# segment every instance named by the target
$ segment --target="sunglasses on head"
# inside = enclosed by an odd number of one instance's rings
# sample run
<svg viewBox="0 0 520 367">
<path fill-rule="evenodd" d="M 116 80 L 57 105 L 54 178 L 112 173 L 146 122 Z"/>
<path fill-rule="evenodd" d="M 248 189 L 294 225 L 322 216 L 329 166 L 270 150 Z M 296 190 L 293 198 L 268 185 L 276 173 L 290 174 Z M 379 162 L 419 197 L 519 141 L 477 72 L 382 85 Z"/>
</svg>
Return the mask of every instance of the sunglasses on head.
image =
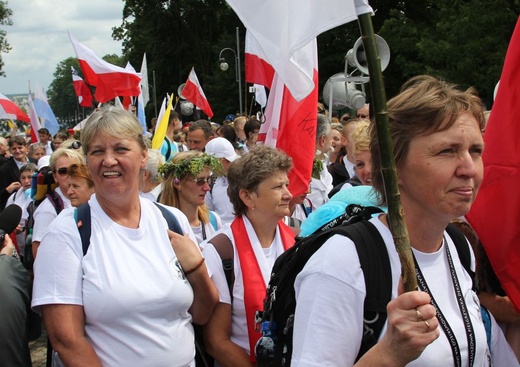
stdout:
<svg viewBox="0 0 520 367">
<path fill-rule="evenodd" d="M 57 170 L 56 172 L 60 175 L 63 176 L 67 174 L 68 173 L 68 169 L 67 167 L 63 167 L 58 169 Z"/>
<path fill-rule="evenodd" d="M 210 186 L 214 184 L 215 180 L 216 179 L 212 176 L 211 176 L 207 178 L 187 179 L 189 180 L 196 183 L 199 186 L 204 186 L 205 183 L 208 183 Z"/>
</svg>

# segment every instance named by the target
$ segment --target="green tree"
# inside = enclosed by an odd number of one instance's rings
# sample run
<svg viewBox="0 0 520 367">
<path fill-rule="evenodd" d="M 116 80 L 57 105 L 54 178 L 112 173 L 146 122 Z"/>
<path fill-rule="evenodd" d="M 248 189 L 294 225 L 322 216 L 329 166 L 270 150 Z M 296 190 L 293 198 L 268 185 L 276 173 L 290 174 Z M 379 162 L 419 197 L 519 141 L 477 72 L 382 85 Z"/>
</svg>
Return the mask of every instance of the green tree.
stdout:
<svg viewBox="0 0 520 367">
<path fill-rule="evenodd" d="M 244 28 L 238 18 L 224 1 L 214 0 L 199 1 L 187 0 L 160 0 L 156 1 L 138 0 L 126 0 L 123 12 L 123 20 L 121 26 L 113 28 L 113 38 L 123 41 L 124 53 L 135 67 L 141 65 L 143 54 L 146 53 L 149 73 L 149 82 L 153 85 L 153 71 L 155 71 L 155 91 L 150 89 L 151 94 L 155 93 L 159 105 L 167 93 L 177 92 L 178 86 L 185 82 L 193 66 L 206 95 L 216 115 L 215 120 L 223 119 L 225 111 L 238 106 L 238 92 L 234 83 L 228 79 L 234 80 L 233 63 L 228 54 L 226 56 L 231 68 L 226 74 L 218 68 L 218 52 L 225 47 L 230 47 L 236 50 L 234 38 L 235 27 L 241 27 L 241 49 L 243 53 Z M 154 115 L 148 113 L 148 120 Z M 152 109 L 148 106 L 147 113 Z"/>
<path fill-rule="evenodd" d="M 0 26 L 10 26 L 13 24 L 11 18 L 12 14 L 13 14 L 11 9 L 7 7 L 8 3 L 7 1 L 0 0 Z M 6 37 L 7 33 L 4 29 L 0 29 L 0 76 L 5 76 L 5 72 L 3 71 L 4 63 L 1 56 L 1 53 L 7 53 L 12 49 L 8 42 Z"/>
</svg>

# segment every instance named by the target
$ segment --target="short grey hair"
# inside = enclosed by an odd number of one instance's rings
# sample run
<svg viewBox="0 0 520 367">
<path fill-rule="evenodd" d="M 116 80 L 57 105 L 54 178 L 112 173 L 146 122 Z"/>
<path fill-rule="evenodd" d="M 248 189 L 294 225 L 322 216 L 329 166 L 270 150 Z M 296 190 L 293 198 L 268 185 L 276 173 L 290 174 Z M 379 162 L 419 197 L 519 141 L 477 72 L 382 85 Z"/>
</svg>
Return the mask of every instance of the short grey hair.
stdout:
<svg viewBox="0 0 520 367">
<path fill-rule="evenodd" d="M 165 163 L 165 158 L 159 150 L 153 149 L 148 149 L 148 160 L 143 170 L 150 172 L 150 181 L 156 183 L 162 182 L 162 180 L 158 172 L 158 168 Z"/>
<path fill-rule="evenodd" d="M 317 116 L 316 135 L 316 142 L 318 142 L 321 137 L 325 135 L 326 137 L 330 136 L 331 132 L 331 124 L 327 116 L 326 116 L 322 114 L 318 114 Z"/>
</svg>

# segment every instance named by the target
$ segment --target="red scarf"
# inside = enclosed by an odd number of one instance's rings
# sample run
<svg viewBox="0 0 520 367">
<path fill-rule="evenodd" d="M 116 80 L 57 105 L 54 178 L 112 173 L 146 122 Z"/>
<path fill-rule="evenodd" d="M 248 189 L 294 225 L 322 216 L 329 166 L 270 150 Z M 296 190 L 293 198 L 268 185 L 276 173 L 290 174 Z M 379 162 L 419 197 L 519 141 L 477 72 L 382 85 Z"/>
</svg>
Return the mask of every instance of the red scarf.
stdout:
<svg viewBox="0 0 520 367">
<path fill-rule="evenodd" d="M 239 216 L 232 222 L 231 227 L 235 244 L 240 262 L 244 288 L 244 300 L 250 347 L 250 358 L 252 362 L 256 362 L 255 353 L 255 347 L 256 343 L 261 336 L 261 332 L 255 331 L 255 313 L 259 310 L 263 310 L 263 302 L 266 292 L 266 285 L 259 265 L 247 233 L 243 218 Z M 284 249 L 286 250 L 293 246 L 295 242 L 295 237 L 294 233 L 283 221 L 279 221 L 278 226 Z"/>
</svg>

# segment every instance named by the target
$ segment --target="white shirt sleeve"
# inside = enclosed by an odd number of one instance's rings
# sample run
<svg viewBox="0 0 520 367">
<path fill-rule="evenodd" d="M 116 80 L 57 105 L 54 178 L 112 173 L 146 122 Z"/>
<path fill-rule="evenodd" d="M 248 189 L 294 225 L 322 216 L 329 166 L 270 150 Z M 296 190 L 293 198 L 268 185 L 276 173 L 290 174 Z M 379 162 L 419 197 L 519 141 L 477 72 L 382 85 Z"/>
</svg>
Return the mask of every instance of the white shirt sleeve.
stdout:
<svg viewBox="0 0 520 367">
<path fill-rule="evenodd" d="M 351 240 L 342 236 L 333 236 L 313 255 L 295 281 L 295 288 L 297 305 L 295 315 L 293 343 L 292 366 L 352 366 L 358 353 L 363 334 L 363 309 L 365 294 L 365 284 L 356 249 Z"/>
</svg>

